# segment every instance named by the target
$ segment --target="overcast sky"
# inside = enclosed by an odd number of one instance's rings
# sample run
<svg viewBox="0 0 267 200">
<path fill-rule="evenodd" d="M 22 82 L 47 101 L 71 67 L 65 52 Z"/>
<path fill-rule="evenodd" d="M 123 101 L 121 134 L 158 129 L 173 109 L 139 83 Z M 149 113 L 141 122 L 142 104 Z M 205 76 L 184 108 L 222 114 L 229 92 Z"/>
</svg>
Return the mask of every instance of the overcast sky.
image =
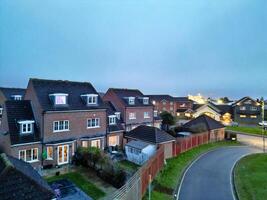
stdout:
<svg viewBox="0 0 267 200">
<path fill-rule="evenodd" d="M 267 0 L 164 0 L 160 1 L 152 0 L 52 0 L 41 1 L 33 0 L 0 0 L 0 86 L 26 87 L 29 77 L 39 78 L 71 80 L 91 82 L 98 91 L 105 91 L 110 87 L 138 88 L 145 94 L 161 93 L 179 96 L 200 93 L 213 97 L 228 96 L 237 98 L 248 95 L 254 97 L 267 96 Z"/>
</svg>

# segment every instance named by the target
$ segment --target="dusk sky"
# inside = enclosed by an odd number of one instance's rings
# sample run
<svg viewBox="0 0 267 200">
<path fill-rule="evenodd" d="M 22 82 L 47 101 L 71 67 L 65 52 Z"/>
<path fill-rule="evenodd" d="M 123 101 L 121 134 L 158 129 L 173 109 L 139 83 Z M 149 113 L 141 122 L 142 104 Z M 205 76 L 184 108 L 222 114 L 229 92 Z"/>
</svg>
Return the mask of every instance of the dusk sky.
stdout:
<svg viewBox="0 0 267 200">
<path fill-rule="evenodd" d="M 58 79 L 91 82 L 98 91 L 104 92 L 110 87 L 137 88 L 146 94 L 169 94 L 177 96 L 200 93 L 206 96 L 216 97 L 227 96 L 234 98 L 246 96 L 258 97 L 263 96 L 267 97 L 267 0 L 164 0 L 160 1 L 150 0 L 48 0 L 44 1 L 30 0 L 25 1 L 17 0 L 0 0 L 0 86 L 13 87 L 26 87 L 29 78 L 35 78 Z"/>
</svg>

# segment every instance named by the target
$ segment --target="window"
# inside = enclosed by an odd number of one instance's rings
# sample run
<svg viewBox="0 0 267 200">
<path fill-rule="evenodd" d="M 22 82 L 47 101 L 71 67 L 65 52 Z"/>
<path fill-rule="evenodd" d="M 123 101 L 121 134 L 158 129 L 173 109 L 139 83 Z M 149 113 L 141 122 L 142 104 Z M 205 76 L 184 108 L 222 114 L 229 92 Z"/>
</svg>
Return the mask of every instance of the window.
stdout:
<svg viewBox="0 0 267 200">
<path fill-rule="evenodd" d="M 21 121 L 17 122 L 20 124 L 20 133 L 22 134 L 26 134 L 33 133 L 33 125 L 34 121 L 30 120 L 26 121 Z"/>
<path fill-rule="evenodd" d="M 49 147 L 47 147 L 47 160 L 53 160 L 53 147 L 51 146 Z"/>
<path fill-rule="evenodd" d="M 257 116 L 255 115 L 251 115 L 250 118 L 257 118 Z"/>
<path fill-rule="evenodd" d="M 109 124 L 112 125 L 116 124 L 116 116 L 115 115 L 111 115 L 110 117 L 109 115 Z"/>
<path fill-rule="evenodd" d="M 54 104 L 57 105 L 63 105 L 67 104 L 67 98 L 68 94 L 61 93 L 58 93 L 54 94 L 50 94 L 49 96 L 55 97 L 54 98 Z"/>
<path fill-rule="evenodd" d="M 165 105 L 166 105 L 166 101 L 163 101 L 162 104 Z"/>
<path fill-rule="evenodd" d="M 130 105 L 134 105 L 135 103 L 135 97 L 129 97 L 129 103 Z"/>
<path fill-rule="evenodd" d="M 144 112 L 144 118 L 150 118 L 149 112 Z"/>
<path fill-rule="evenodd" d="M 91 140 L 91 147 L 94 147 L 101 148 L 101 141 L 99 140 Z"/>
<path fill-rule="evenodd" d="M 53 132 L 56 132 L 69 131 L 69 121 L 67 120 L 63 120 L 59 121 L 54 121 L 53 124 Z"/>
<path fill-rule="evenodd" d="M 22 95 L 12 95 L 13 100 L 22 100 Z"/>
<path fill-rule="evenodd" d="M 0 108 L 0 115 L 4 114 L 3 113 L 3 108 Z"/>
<path fill-rule="evenodd" d="M 158 115 L 158 111 L 156 110 L 154 110 L 154 117 L 157 117 Z"/>
<path fill-rule="evenodd" d="M 115 112 L 115 114 L 118 120 L 119 118 L 120 120 L 120 112 Z"/>
<path fill-rule="evenodd" d="M 148 103 L 149 105 L 149 98 L 148 97 L 144 97 L 143 100 L 143 104 L 147 105 Z"/>
<path fill-rule="evenodd" d="M 19 159 L 27 162 L 34 162 L 38 161 L 38 148 L 34 148 L 32 149 L 24 150 L 20 150 L 19 153 Z"/>
<path fill-rule="evenodd" d="M 109 146 L 115 146 L 119 145 L 119 136 L 110 136 L 109 139 Z"/>
<path fill-rule="evenodd" d="M 137 155 L 141 153 L 141 150 L 136 149 L 131 147 L 128 147 L 130 153 L 136 154 Z"/>
<path fill-rule="evenodd" d="M 89 95 L 87 101 L 88 99 L 87 103 L 90 104 L 97 104 L 98 95 Z"/>
<path fill-rule="evenodd" d="M 136 113 L 129 113 L 129 119 L 131 120 L 132 119 L 136 119 Z"/>
<path fill-rule="evenodd" d="M 240 115 L 240 118 L 246 118 L 246 115 Z"/>
<path fill-rule="evenodd" d="M 251 111 L 257 111 L 257 107 L 253 106 L 251 107 Z"/>
<path fill-rule="evenodd" d="M 93 119 L 88 119 L 87 124 L 87 128 L 96 128 L 100 127 L 100 118 L 91 118 Z"/>
<path fill-rule="evenodd" d="M 173 102 L 171 100 L 170 105 L 173 105 Z"/>
<path fill-rule="evenodd" d="M 242 111 L 246 110 L 246 107 L 245 106 L 241 106 L 240 109 L 240 110 L 244 110 Z"/>
<path fill-rule="evenodd" d="M 184 108 L 185 106 L 186 108 L 186 104 L 184 103 L 179 105 L 181 106 L 180 107 Z"/>
<path fill-rule="evenodd" d="M 88 141 L 82 141 L 82 147 L 88 147 Z"/>
</svg>

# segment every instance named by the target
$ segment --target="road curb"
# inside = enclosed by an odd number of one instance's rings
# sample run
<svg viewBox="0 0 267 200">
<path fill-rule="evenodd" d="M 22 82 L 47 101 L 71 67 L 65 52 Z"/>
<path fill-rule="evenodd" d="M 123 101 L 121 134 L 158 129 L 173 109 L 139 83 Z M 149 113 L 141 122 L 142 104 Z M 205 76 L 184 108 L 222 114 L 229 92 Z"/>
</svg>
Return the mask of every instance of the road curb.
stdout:
<svg viewBox="0 0 267 200">
<path fill-rule="evenodd" d="M 242 147 L 246 147 L 248 146 L 239 145 L 241 146 L 235 145 L 231 146 L 223 146 L 208 150 L 209 151 L 204 152 L 198 156 L 197 157 L 197 158 L 192 161 L 184 168 L 180 178 L 177 186 L 174 193 L 176 196 L 176 198 L 173 194 L 174 198 L 174 200 L 179 200 L 179 196 L 181 188 L 182 183 L 187 172 L 193 164 L 199 160 L 200 158 L 209 153 L 217 150 L 223 148 L 231 148 L 235 147 L 239 148 Z M 238 200 L 237 198 L 236 200 Z"/>
</svg>

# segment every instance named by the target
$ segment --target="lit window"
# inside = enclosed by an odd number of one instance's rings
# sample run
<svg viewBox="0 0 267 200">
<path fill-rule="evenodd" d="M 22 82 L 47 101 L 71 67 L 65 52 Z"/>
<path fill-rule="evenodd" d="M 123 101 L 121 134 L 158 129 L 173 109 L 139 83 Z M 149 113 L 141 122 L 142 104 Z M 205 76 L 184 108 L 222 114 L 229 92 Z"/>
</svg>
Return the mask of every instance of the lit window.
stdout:
<svg viewBox="0 0 267 200">
<path fill-rule="evenodd" d="M 250 118 L 257 118 L 257 116 L 255 115 L 251 115 Z"/>
<path fill-rule="evenodd" d="M 181 103 L 179 107 L 183 107 L 182 108 L 186 107 L 186 104 L 184 102 L 182 105 Z"/>
<path fill-rule="evenodd" d="M 49 147 L 47 147 L 47 160 L 53 160 L 53 147 L 51 146 Z"/>
<path fill-rule="evenodd" d="M 22 100 L 22 95 L 12 95 L 12 98 L 15 100 Z"/>
<path fill-rule="evenodd" d="M 129 113 L 129 119 L 136 119 L 136 113 Z"/>
<path fill-rule="evenodd" d="M 69 131 L 69 121 L 67 120 L 64 120 L 60 121 L 54 121 L 53 124 L 53 132 L 56 132 Z"/>
<path fill-rule="evenodd" d="M 109 115 L 109 124 L 112 125 L 116 124 L 116 116 L 115 115 L 111 115 L 110 117 Z"/>
<path fill-rule="evenodd" d="M 26 134 L 33 133 L 33 125 L 34 121 L 30 120 L 28 121 L 21 121 L 17 122 L 20 124 L 20 133 L 22 134 Z"/>
<path fill-rule="evenodd" d="M 149 98 L 148 97 L 144 97 L 143 100 L 143 104 L 147 104 L 145 105 L 149 104 Z"/>
<path fill-rule="evenodd" d="M 240 118 L 246 118 L 246 115 L 240 115 Z"/>
<path fill-rule="evenodd" d="M 144 118 L 150 118 L 149 112 L 144 112 Z"/>
<path fill-rule="evenodd" d="M 129 97 L 129 103 L 130 105 L 134 105 L 135 103 L 135 97 Z"/>
<path fill-rule="evenodd" d="M 82 147 L 88 147 L 88 141 L 82 141 Z"/>
<path fill-rule="evenodd" d="M 91 118 L 93 119 L 88 119 L 87 122 L 87 128 L 96 128 L 100 127 L 100 118 Z"/>
<path fill-rule="evenodd" d="M 109 139 L 109 146 L 115 146 L 119 145 L 119 136 L 110 136 Z"/>
<path fill-rule="evenodd" d="M 177 112 L 177 116 L 180 116 L 180 114 L 181 113 Z"/>
<path fill-rule="evenodd" d="M 94 147 L 101 148 L 101 141 L 99 140 L 91 140 L 91 147 Z"/>
<path fill-rule="evenodd" d="M 244 110 L 242 111 L 246 110 L 246 107 L 245 106 L 241 106 L 240 109 L 240 110 Z"/>
<path fill-rule="evenodd" d="M 38 161 L 38 148 L 34 148 L 32 149 L 24 150 L 20 150 L 19 153 L 19 159 L 27 162 L 34 162 Z"/>
<path fill-rule="evenodd" d="M 67 98 L 68 94 L 61 93 L 58 93 L 54 94 L 50 94 L 49 96 L 55 97 L 54 98 L 54 104 L 57 105 L 63 105 L 67 104 Z"/>
</svg>

